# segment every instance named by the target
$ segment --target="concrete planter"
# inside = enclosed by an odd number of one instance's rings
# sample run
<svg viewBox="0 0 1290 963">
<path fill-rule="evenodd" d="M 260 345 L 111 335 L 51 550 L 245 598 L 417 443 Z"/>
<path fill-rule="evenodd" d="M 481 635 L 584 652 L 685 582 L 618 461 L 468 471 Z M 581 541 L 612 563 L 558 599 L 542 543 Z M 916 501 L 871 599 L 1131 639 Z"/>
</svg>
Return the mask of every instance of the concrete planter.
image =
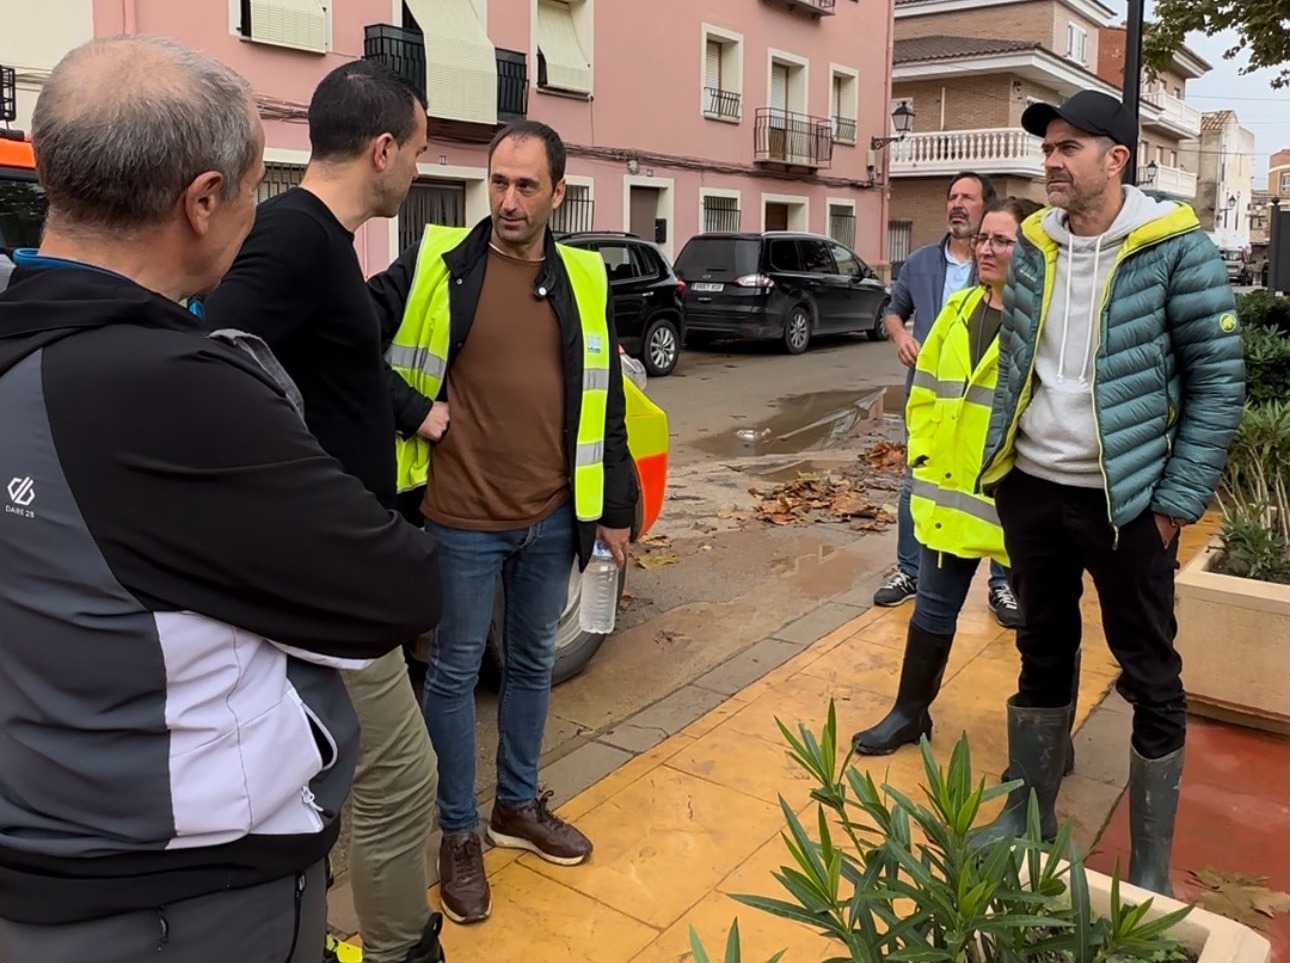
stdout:
<svg viewBox="0 0 1290 963">
<path fill-rule="evenodd" d="M 1171 935 L 1198 955 L 1198 963 L 1269 963 L 1271 947 L 1269 941 L 1249 927 L 1198 907 L 1193 907 L 1188 916 L 1174 928 Z M 1121 904 L 1140 905 L 1149 899 L 1153 902 L 1146 919 L 1155 919 L 1181 909 L 1185 904 L 1150 892 L 1120 881 Z M 1086 870 L 1091 908 L 1095 916 L 1109 917 L 1111 908 L 1111 877 Z"/>
<path fill-rule="evenodd" d="M 1176 647 L 1183 659 L 1183 680 L 1191 711 L 1203 715 L 1290 735 L 1290 590 L 1288 586 L 1219 574 L 1209 571 L 1222 546 L 1216 538 L 1184 566 L 1176 579 L 1176 608 L 1179 625 Z"/>
</svg>

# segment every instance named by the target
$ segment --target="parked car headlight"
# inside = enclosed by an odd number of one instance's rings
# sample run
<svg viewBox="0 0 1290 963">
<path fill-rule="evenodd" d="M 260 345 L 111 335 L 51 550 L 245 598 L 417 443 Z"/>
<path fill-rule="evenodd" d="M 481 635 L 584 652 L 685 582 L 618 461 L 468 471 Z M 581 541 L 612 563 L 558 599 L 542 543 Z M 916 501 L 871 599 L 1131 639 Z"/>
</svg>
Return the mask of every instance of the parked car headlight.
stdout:
<svg viewBox="0 0 1290 963">
<path fill-rule="evenodd" d="M 647 382 L 647 374 L 642 362 L 624 353 L 620 353 L 620 359 L 624 376 L 643 392 L 645 391 Z"/>
</svg>

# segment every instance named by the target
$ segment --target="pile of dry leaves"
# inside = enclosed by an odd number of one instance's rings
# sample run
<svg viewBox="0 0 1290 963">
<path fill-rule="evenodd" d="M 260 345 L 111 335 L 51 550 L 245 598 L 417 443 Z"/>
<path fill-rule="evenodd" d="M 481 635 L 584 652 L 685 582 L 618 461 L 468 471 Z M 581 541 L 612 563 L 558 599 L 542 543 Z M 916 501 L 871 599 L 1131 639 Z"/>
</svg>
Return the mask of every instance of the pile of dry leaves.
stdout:
<svg viewBox="0 0 1290 963">
<path fill-rule="evenodd" d="M 901 445 L 881 440 L 869 448 L 855 466 L 836 473 L 802 473 L 795 479 L 769 491 L 753 488 L 749 493 L 759 500 L 754 517 L 774 525 L 810 524 L 820 522 L 850 522 L 851 529 L 859 531 L 882 531 L 895 520 L 896 508 L 888 499 L 899 488 L 899 477 L 905 466 L 905 448 Z"/>
<path fill-rule="evenodd" d="M 1195 882 L 1203 888 L 1197 899 L 1198 904 L 1210 911 L 1260 930 L 1266 930 L 1269 921 L 1278 915 L 1290 913 L 1290 894 L 1269 889 L 1267 877 L 1223 871 L 1208 865 L 1203 871 L 1191 873 Z"/>
</svg>

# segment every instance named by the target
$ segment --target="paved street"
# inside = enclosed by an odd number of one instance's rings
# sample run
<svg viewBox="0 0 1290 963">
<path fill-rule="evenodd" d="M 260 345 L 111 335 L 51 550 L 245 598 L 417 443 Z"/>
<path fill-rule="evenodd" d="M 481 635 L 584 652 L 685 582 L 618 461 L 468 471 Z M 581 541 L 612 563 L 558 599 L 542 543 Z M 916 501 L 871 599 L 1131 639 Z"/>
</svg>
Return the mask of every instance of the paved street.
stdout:
<svg viewBox="0 0 1290 963">
<path fill-rule="evenodd" d="M 721 700 L 720 689 L 741 687 L 739 678 L 708 680 L 713 687 L 696 688 L 690 684 L 757 646 L 749 665 L 763 657 L 776 665 L 808 642 L 859 615 L 894 554 L 894 532 L 855 533 L 845 523 L 781 527 L 723 516 L 750 511 L 757 502 L 747 490 L 854 461 L 878 436 L 899 437 L 899 407 L 904 373 L 889 344 L 845 338 L 823 342 L 803 356 L 787 357 L 772 345 L 734 344 L 684 354 L 676 375 L 651 380 L 647 391 L 669 414 L 672 437 L 671 479 L 664 514 L 641 556 L 663 556 L 660 568 L 629 567 L 627 596 L 617 630 L 584 673 L 555 689 L 545 746 L 544 779 L 565 800 Z M 496 698 L 491 692 L 480 691 L 477 753 L 481 799 L 491 793 L 496 739 Z M 652 733 L 619 724 L 647 707 Z M 347 866 L 343 844 L 334 854 L 339 872 Z M 784 635 L 801 635 L 799 643 L 786 642 Z"/>
</svg>

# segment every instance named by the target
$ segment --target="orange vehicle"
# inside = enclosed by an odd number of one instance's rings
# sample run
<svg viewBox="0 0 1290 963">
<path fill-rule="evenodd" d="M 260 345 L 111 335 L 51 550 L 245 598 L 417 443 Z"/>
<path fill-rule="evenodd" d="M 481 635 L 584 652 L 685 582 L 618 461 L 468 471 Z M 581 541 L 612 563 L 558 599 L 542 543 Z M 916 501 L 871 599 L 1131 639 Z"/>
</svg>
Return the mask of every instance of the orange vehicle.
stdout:
<svg viewBox="0 0 1290 963">
<path fill-rule="evenodd" d="M 38 244 L 44 221 L 46 205 L 36 178 L 34 158 L 31 145 L 20 132 L 0 130 L 0 248 L 34 247 Z"/>
</svg>

